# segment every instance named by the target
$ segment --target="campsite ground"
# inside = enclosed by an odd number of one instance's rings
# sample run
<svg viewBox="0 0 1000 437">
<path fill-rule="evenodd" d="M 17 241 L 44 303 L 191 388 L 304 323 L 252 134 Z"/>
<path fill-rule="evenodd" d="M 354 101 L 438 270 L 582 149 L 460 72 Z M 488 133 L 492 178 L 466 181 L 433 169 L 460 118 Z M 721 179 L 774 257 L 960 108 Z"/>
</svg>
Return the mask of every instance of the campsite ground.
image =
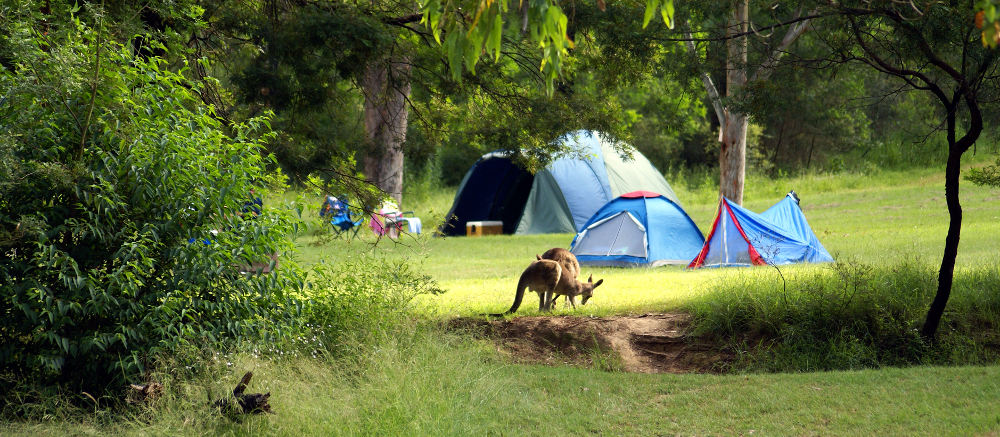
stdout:
<svg viewBox="0 0 1000 437">
<path fill-rule="evenodd" d="M 920 367 L 795 374 L 687 375 L 620 374 L 621 362 L 614 356 L 593 351 L 588 367 L 559 365 L 559 351 L 539 361 L 557 366 L 510 364 L 511 350 L 463 334 L 439 333 L 447 346 L 424 347 L 412 357 L 394 357 L 374 371 L 373 380 L 389 383 L 385 388 L 362 386 L 343 389 L 336 396 L 376 397 L 339 420 L 357 424 L 356 432 L 483 434 L 508 429 L 515 434 L 543 435 L 610 434 L 804 434 L 959 435 L 996 433 L 1000 428 L 1000 418 L 990 406 L 1000 393 L 999 367 Z M 749 178 L 745 206 L 760 212 L 793 188 L 800 194 L 804 211 L 819 239 L 839 261 L 893 270 L 901 263 L 919 264 L 932 273 L 940 261 L 947 221 L 940 171 L 932 169 L 864 174 L 842 174 L 773 179 Z M 536 254 L 550 247 L 567 247 L 573 235 L 496 236 L 480 238 L 405 237 L 398 241 L 375 241 L 365 229 L 360 240 L 313 245 L 314 235 L 301 238 L 301 262 L 340 262 L 348 258 L 373 256 L 408 263 L 437 279 L 446 294 L 418 297 L 412 310 L 432 320 L 447 320 L 503 310 L 510 304 L 518 274 Z M 584 268 L 583 274 L 606 280 L 589 304 L 576 310 L 558 307 L 555 316 L 589 317 L 674 312 L 725 284 L 741 283 L 767 290 L 782 286 L 778 272 L 770 268 L 685 270 L 678 267 L 650 269 Z M 985 271 L 996 273 L 999 265 L 997 236 L 1000 232 L 1000 192 L 965 183 L 961 189 L 965 218 L 953 301 L 961 301 L 966 294 L 999 293 L 996 282 L 987 283 L 988 290 L 973 290 L 969 278 Z M 687 211 L 703 231 L 709 229 L 716 210 L 715 190 L 708 186 L 697 189 L 674 186 Z M 449 207 L 452 193 L 437 193 L 409 205 L 431 224 Z M 815 275 L 836 276 L 830 265 L 784 266 L 781 273 L 789 283 Z M 530 295 L 517 315 L 538 315 Z M 372 420 L 355 417 L 371 413 L 380 418 Z M 576 362 L 570 357 L 564 357 L 564 365 Z M 396 364 L 406 369 L 386 369 Z"/>
<path fill-rule="evenodd" d="M 914 170 L 865 174 L 854 173 L 769 179 L 751 177 L 747 184 L 745 207 L 761 212 L 793 189 L 800 195 L 803 211 L 821 242 L 836 259 L 884 267 L 908 260 L 935 267 L 940 261 L 948 220 L 940 172 L 933 170 Z M 300 261 L 307 264 L 323 260 L 333 262 L 373 255 L 407 261 L 436 279 L 447 292 L 440 296 L 423 296 L 415 302 L 420 312 L 436 317 L 451 317 L 501 311 L 510 305 L 519 272 L 538 254 L 551 247 L 569 247 L 573 234 L 434 238 L 427 228 L 421 237 L 406 236 L 397 241 L 385 240 L 377 242 L 366 229 L 359 234 L 362 238 L 350 242 L 339 240 L 316 246 L 317 237 L 308 235 L 301 238 Z M 780 281 L 779 273 L 772 269 L 704 269 L 690 272 L 677 265 L 652 269 L 584 268 L 582 274 L 606 279 L 589 304 L 576 310 L 558 308 L 556 313 L 594 316 L 672 310 L 721 282 L 750 277 L 760 281 Z M 965 270 L 1000 264 L 1000 191 L 967 184 L 962 185 L 964 221 L 957 266 L 958 276 Z M 683 186 L 674 187 L 686 210 L 703 232 L 709 231 L 717 209 L 715 190 L 708 186 L 693 190 Z M 409 207 L 432 223 L 444 215 L 450 205 L 452 193 L 439 193 Z M 791 280 L 800 275 L 830 270 L 826 264 L 782 267 L 782 275 Z M 527 299 L 518 314 L 537 314 L 537 306 Z"/>
<path fill-rule="evenodd" d="M 510 304 L 518 274 L 534 255 L 554 246 L 567 247 L 572 235 L 502 236 L 479 238 L 429 238 L 429 234 L 376 243 L 366 229 L 357 241 L 329 240 L 308 231 L 299 239 L 301 264 L 338 263 L 369 257 L 408 264 L 435 278 L 445 294 L 420 296 L 412 303 L 413 320 L 404 323 L 404 329 L 372 327 L 374 342 L 357 344 L 354 355 L 324 357 L 259 355 L 252 349 L 217 355 L 196 370 L 180 371 L 190 362 L 165 363 L 177 368 L 161 373 L 171 392 L 154 410 L 137 411 L 128 421 L 116 416 L 49 416 L 30 423 L 0 425 L 0 434 L 41 435 L 89 434 L 220 435 L 579 435 L 583 434 L 640 435 L 686 434 L 763 435 L 997 435 L 1000 421 L 995 405 L 1000 396 L 1000 368 L 994 364 L 950 367 L 928 366 L 868 369 L 802 373 L 655 374 L 623 372 L 623 362 L 607 350 L 591 350 L 583 362 L 550 354 L 546 365 L 522 363 L 511 351 L 467 329 L 446 328 L 452 320 L 505 309 Z M 789 188 L 799 192 L 807 219 L 825 246 L 842 263 L 881 269 L 889 275 L 902 263 L 922 265 L 931 277 L 941 254 L 947 221 L 940 171 L 918 170 L 872 174 L 845 174 L 773 180 L 749 177 L 746 207 L 757 212 L 780 199 Z M 767 295 L 784 286 L 776 270 L 769 268 L 686 270 L 670 267 L 653 269 L 583 269 L 606 281 L 587 306 L 575 310 L 559 307 L 554 315 L 583 317 L 687 311 L 694 303 L 728 287 L 743 287 L 746 293 Z M 963 184 L 964 227 L 956 274 L 955 303 L 980 294 L 1000 295 L 998 240 L 1000 233 L 1000 191 Z M 235 423 L 213 414 L 204 406 L 207 393 L 223 393 L 247 369 L 255 370 L 253 389 L 271 392 L 275 413 Z M 716 208 L 713 189 L 674 187 L 688 212 L 703 231 L 709 228 Z M 445 213 L 453 193 L 437 192 L 406 198 L 428 225 Z M 790 290 L 818 276 L 836 277 L 831 264 L 781 268 Z M 538 316 L 530 298 L 517 315 Z M 876 281 L 875 288 L 892 285 Z"/>
</svg>

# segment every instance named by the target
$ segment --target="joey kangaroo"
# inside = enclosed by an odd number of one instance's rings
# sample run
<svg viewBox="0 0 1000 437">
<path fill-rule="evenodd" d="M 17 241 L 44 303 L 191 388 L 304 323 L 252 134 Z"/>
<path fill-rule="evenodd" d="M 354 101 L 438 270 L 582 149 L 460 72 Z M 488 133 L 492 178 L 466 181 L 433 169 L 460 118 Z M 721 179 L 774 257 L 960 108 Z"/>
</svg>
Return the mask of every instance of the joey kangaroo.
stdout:
<svg viewBox="0 0 1000 437">
<path fill-rule="evenodd" d="M 492 316 L 502 316 L 515 313 L 520 306 L 526 289 L 536 292 L 539 297 L 539 311 L 550 310 L 555 296 L 564 295 L 568 298 L 575 309 L 575 296 L 579 295 L 583 296 L 581 304 L 585 304 L 593 294 L 593 290 L 603 282 L 603 279 L 594 284 L 591 277 L 587 283 L 582 283 L 573 278 L 568 274 L 563 274 L 561 263 L 551 260 L 543 259 L 532 262 L 523 272 L 518 282 L 514 301 L 510 309 L 506 313 L 490 314 Z"/>
<path fill-rule="evenodd" d="M 559 262 L 563 270 L 564 275 L 568 274 L 574 279 L 578 278 L 580 271 L 580 265 L 574 254 L 568 250 L 561 248 L 553 248 L 548 250 L 541 255 L 536 255 L 537 260 L 547 259 Z M 546 296 L 546 301 L 551 298 L 552 304 L 548 305 L 549 309 L 554 308 L 554 304 L 556 300 L 556 296 Z"/>
<path fill-rule="evenodd" d="M 582 296 L 581 301 L 581 305 L 585 305 L 588 300 L 593 296 L 593 290 L 603 283 L 603 278 L 594 283 L 591 274 L 586 283 L 581 282 L 574 279 L 571 280 L 567 279 L 564 283 L 561 279 L 559 286 L 551 292 L 551 296 L 546 304 L 546 309 L 550 311 L 553 309 L 555 300 L 561 295 L 566 297 L 566 298 L 575 310 L 575 296 Z"/>
</svg>

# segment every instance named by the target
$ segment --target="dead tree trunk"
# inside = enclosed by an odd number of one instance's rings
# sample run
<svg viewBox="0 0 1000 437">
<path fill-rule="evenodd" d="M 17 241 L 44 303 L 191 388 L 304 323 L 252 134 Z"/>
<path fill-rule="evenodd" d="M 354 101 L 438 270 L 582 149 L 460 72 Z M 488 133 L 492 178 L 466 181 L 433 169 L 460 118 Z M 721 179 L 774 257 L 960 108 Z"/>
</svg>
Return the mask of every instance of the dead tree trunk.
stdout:
<svg viewBox="0 0 1000 437">
<path fill-rule="evenodd" d="M 404 146 L 408 121 L 408 108 L 407 104 L 411 88 L 409 75 L 410 67 L 407 59 L 390 58 L 370 63 L 366 68 L 361 81 L 361 86 L 364 96 L 364 118 L 367 152 L 364 161 L 365 176 L 371 183 L 391 196 L 397 203 L 401 203 L 403 179 L 403 168 Z"/>
<path fill-rule="evenodd" d="M 719 140 L 721 144 L 719 157 L 720 171 L 720 194 L 735 203 L 742 204 L 746 162 L 746 137 L 748 125 L 748 116 L 724 105 L 717 89 L 707 72 L 702 72 L 701 79 L 720 123 Z M 810 20 L 806 19 L 798 22 L 790 27 L 780 42 L 761 64 L 753 76 L 747 79 L 747 32 L 749 27 L 748 0 L 737 0 L 726 34 L 733 37 L 727 38 L 727 96 L 733 97 L 749 83 L 766 80 L 776 67 L 778 61 L 793 42 L 805 32 Z M 697 50 L 689 32 L 687 32 L 687 48 L 692 57 L 698 57 Z M 795 19 L 801 15 L 801 10 L 796 12 Z"/>
<path fill-rule="evenodd" d="M 720 194 L 736 204 L 742 204 L 745 173 L 746 139 L 748 120 L 746 115 L 730 108 L 724 108 L 723 117 L 720 121 L 720 151 L 719 155 L 720 173 Z M 747 36 L 732 37 L 726 41 L 727 51 L 726 95 L 734 98 L 747 84 Z M 728 37 L 737 34 L 745 34 L 748 28 L 748 0 L 738 0 L 735 6 L 726 33 Z"/>
</svg>

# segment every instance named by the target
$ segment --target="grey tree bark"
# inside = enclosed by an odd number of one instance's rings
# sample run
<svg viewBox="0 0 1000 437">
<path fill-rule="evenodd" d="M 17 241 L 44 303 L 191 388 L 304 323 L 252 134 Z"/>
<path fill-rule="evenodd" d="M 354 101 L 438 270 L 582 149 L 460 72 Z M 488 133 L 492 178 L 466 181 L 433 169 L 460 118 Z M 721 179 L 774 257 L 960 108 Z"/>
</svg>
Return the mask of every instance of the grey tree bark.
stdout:
<svg viewBox="0 0 1000 437">
<path fill-rule="evenodd" d="M 724 105 L 719 92 L 707 72 L 702 72 L 701 78 L 720 124 L 719 140 L 720 144 L 719 164 L 720 168 L 720 194 L 735 203 L 742 205 L 745 175 L 748 119 L 747 115 Z M 804 33 L 809 23 L 808 19 L 796 23 L 790 27 L 781 41 L 757 69 L 753 76 L 748 79 L 747 35 L 749 27 L 748 0 L 737 0 L 727 28 L 727 80 L 726 93 L 727 97 L 734 97 L 749 83 L 766 80 L 775 69 L 779 60 L 791 44 Z M 687 37 L 687 48 L 691 55 L 697 57 L 697 52 L 689 31 Z M 795 18 L 801 16 L 801 11 L 796 11 Z"/>
<path fill-rule="evenodd" d="M 723 116 L 720 120 L 720 151 L 719 155 L 720 173 L 720 194 L 736 204 L 742 205 L 745 174 L 746 140 L 748 121 L 746 114 L 727 108 L 723 108 Z M 727 49 L 726 96 L 735 97 L 747 84 L 747 36 L 729 38 L 726 43 Z M 727 36 L 738 34 L 745 34 L 748 28 L 748 0 L 739 0 L 734 7 L 732 16 L 727 27 Z"/>
<path fill-rule="evenodd" d="M 408 122 L 408 100 L 411 88 L 410 81 L 410 67 L 408 59 L 404 58 L 390 58 L 374 62 L 367 66 L 361 81 L 361 86 L 364 96 L 364 121 L 367 153 L 364 160 L 365 177 L 374 185 L 388 194 L 400 205 L 402 200 L 403 170 L 404 147 Z"/>
</svg>

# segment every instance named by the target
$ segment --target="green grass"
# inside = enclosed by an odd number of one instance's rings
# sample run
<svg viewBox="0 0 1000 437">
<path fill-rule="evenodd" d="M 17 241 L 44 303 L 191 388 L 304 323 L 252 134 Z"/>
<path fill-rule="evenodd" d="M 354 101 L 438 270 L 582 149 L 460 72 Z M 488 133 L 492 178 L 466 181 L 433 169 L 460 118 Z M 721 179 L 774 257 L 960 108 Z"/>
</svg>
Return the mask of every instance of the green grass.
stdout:
<svg viewBox="0 0 1000 437">
<path fill-rule="evenodd" d="M 301 358 L 266 360 L 247 355 L 220 358 L 216 366 L 197 377 L 166 381 L 173 392 L 156 409 L 125 418 L 96 415 L 78 415 L 0 426 L 0 435 L 267 435 L 290 436 L 317 435 L 531 435 L 562 436 L 595 434 L 606 435 L 974 435 L 1000 431 L 1000 415 L 992 401 L 1000 397 L 1000 367 L 933 367 L 793 374 L 721 375 L 655 375 L 611 373 L 579 368 L 512 365 L 498 361 L 490 346 L 451 335 L 418 329 L 377 347 L 359 348 L 356 358 L 334 361 Z M 249 418 L 238 424 L 213 414 L 205 405 L 209 388 L 216 396 L 229 389 L 246 368 L 256 371 L 250 390 L 271 391 L 275 414 Z"/>
<path fill-rule="evenodd" d="M 207 369 L 187 374 L 181 365 L 163 365 L 155 377 L 166 383 L 170 394 L 156 409 L 121 415 L 54 408 L 30 415 L 27 422 L 0 425 L 2 435 L 575 435 L 701 435 L 996 435 L 1000 430 L 1000 416 L 993 402 L 1000 397 L 1000 367 L 914 367 L 804 373 L 705 375 L 660 375 L 628 374 L 573 367 L 551 367 L 509 364 L 489 342 L 439 329 L 438 320 L 505 309 L 510 304 L 518 274 L 537 254 L 551 247 L 567 247 L 572 235 L 504 236 L 477 238 L 432 238 L 428 236 L 376 243 L 366 229 L 357 241 L 324 240 L 311 228 L 304 229 L 298 240 L 301 264 L 338 263 L 371 255 L 405 261 L 435 278 L 446 294 L 420 297 L 411 304 L 417 321 L 377 336 L 377 340 L 341 347 L 354 352 L 334 358 L 260 357 L 245 352 L 203 360 Z M 745 206 L 758 212 L 780 199 L 788 188 L 799 192 L 812 227 L 837 259 L 872 268 L 868 285 L 881 293 L 899 286 L 907 289 L 932 287 L 947 224 L 940 170 L 915 170 L 875 174 L 845 174 L 748 181 Z M 606 281 L 585 308 L 556 310 L 560 314 L 599 315 L 698 308 L 706 304 L 731 305 L 727 310 L 712 310 L 720 324 L 737 322 L 739 311 L 782 312 L 776 303 L 789 296 L 804 309 L 823 301 L 809 290 L 832 294 L 846 291 L 830 264 L 782 267 L 791 294 L 773 268 L 683 270 L 677 267 L 650 269 L 583 269 Z M 966 211 L 951 311 L 966 311 L 985 302 L 997 314 L 998 240 L 1000 233 L 1000 191 L 963 184 L 962 201 Z M 206 404 L 209 390 L 217 395 L 231 388 L 244 370 L 255 370 L 251 391 L 271 391 L 275 414 L 234 423 L 213 414 Z M 674 186 L 688 213 L 706 231 L 716 210 L 714 188 Z M 428 231 L 449 206 L 453 192 L 425 193 L 416 208 Z M 956 322 L 987 324 L 963 327 L 946 324 L 945 329 L 979 330 L 994 337 L 995 325 L 967 317 Z M 892 274 L 902 265 L 912 265 L 909 283 Z M 530 297 L 519 314 L 536 314 Z M 305 214 L 312 214 L 319 198 L 306 201 Z M 768 314 L 758 320 L 796 320 Z M 734 329 L 763 329 L 734 324 Z"/>
<path fill-rule="evenodd" d="M 781 199 L 790 188 L 801 195 L 803 210 L 823 245 L 839 260 L 851 260 L 877 266 L 889 266 L 908 259 L 936 268 L 940 261 L 948 224 L 941 171 L 929 169 L 862 174 L 852 173 L 773 179 L 749 176 L 744 206 L 759 212 Z M 538 254 L 552 247 L 569 247 L 572 234 L 434 238 L 427 232 L 417 238 L 405 237 L 396 242 L 384 240 L 377 243 L 366 228 L 359 234 L 362 238 L 349 242 L 338 240 L 314 246 L 319 239 L 308 232 L 299 240 L 301 251 L 298 259 L 307 264 L 321 261 L 336 262 L 363 254 L 408 260 L 439 281 L 446 294 L 419 298 L 416 304 L 420 312 L 437 318 L 497 311 L 509 307 L 520 271 Z M 672 310 L 716 285 L 748 276 L 779 284 L 780 276 L 772 269 L 704 269 L 691 272 L 675 266 L 652 269 L 584 268 L 583 274 L 606 279 L 588 305 L 577 311 L 558 309 L 557 313 L 600 315 Z M 957 275 L 979 265 L 996 265 L 1000 259 L 1000 190 L 961 184 L 964 213 L 963 235 L 957 262 Z M 715 188 L 706 185 L 692 191 L 683 186 L 674 186 L 685 208 L 704 233 L 709 230 L 717 209 Z M 438 212 L 449 209 L 453 193 L 447 191 L 422 196 L 429 200 L 416 211 L 424 211 L 425 232 L 431 230 Z M 781 267 L 786 280 L 829 268 L 829 264 Z M 521 311 L 528 315 L 537 311 L 534 301 L 526 299 Z"/>
</svg>

